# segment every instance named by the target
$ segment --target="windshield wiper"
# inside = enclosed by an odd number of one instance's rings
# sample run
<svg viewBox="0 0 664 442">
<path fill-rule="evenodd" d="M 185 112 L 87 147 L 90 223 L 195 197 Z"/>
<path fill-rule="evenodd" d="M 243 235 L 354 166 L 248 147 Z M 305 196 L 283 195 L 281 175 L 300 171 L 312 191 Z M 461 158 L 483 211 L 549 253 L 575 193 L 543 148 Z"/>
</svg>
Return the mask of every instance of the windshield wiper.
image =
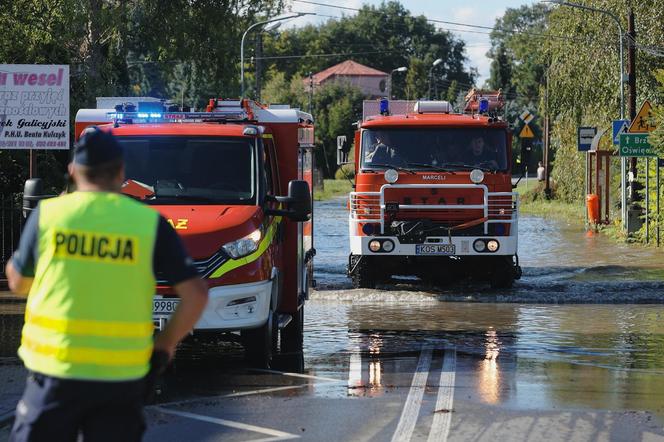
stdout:
<svg viewBox="0 0 664 442">
<path fill-rule="evenodd" d="M 479 169 L 486 172 L 495 171 L 494 169 L 477 165 L 468 164 L 460 162 L 457 162 L 453 163 L 445 163 L 440 167 L 456 167 L 462 169 Z"/>
<path fill-rule="evenodd" d="M 407 163 L 408 166 L 425 168 L 431 170 L 445 172 L 452 172 L 453 174 L 453 169 L 448 168 L 442 165 L 435 165 L 423 163 L 414 163 L 411 162 Z"/>
<path fill-rule="evenodd" d="M 400 171 L 407 172 L 405 173 L 415 174 L 415 172 L 406 168 L 402 166 L 393 165 L 387 164 L 379 164 L 371 163 L 370 166 L 373 167 L 384 167 L 390 169 L 394 169 Z M 369 169 L 367 170 L 371 170 L 373 169 Z"/>
<path fill-rule="evenodd" d="M 206 202 L 213 203 L 217 203 L 221 204 L 221 201 L 219 199 L 201 195 L 183 194 L 184 193 L 176 194 L 165 194 L 156 193 L 152 196 L 152 200 L 161 199 L 169 199 L 169 198 L 186 200 Z"/>
</svg>

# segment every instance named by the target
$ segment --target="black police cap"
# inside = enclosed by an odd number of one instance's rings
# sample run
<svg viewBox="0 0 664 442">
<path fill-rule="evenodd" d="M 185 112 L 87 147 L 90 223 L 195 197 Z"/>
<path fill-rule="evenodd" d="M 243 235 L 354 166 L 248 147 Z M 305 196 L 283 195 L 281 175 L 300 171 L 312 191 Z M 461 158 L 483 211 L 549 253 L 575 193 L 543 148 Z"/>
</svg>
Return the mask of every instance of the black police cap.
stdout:
<svg viewBox="0 0 664 442">
<path fill-rule="evenodd" d="M 119 159 L 124 157 L 123 149 L 116 139 L 111 133 L 103 131 L 95 127 L 87 130 L 74 145 L 73 163 L 81 165 L 93 167 Z"/>
</svg>

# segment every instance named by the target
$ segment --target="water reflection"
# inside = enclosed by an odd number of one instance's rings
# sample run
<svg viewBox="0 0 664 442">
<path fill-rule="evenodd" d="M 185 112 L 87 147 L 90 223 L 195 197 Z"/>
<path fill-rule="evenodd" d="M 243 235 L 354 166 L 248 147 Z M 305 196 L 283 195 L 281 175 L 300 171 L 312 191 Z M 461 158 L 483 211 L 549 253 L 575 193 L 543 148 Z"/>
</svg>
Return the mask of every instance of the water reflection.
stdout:
<svg viewBox="0 0 664 442">
<path fill-rule="evenodd" d="M 500 401 L 501 381 L 501 375 L 498 363 L 498 357 L 500 353 L 500 342 L 497 334 L 494 329 L 488 329 L 485 335 L 485 355 L 483 360 L 479 362 L 478 373 L 478 388 L 480 396 L 483 402 L 490 404 L 495 404 Z"/>
</svg>

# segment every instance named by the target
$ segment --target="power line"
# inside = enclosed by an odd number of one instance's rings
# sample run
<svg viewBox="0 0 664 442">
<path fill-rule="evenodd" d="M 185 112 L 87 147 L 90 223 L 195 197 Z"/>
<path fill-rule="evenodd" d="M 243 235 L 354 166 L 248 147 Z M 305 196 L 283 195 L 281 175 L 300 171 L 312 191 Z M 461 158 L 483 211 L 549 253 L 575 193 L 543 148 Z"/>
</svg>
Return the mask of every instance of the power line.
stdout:
<svg viewBox="0 0 664 442">
<path fill-rule="evenodd" d="M 355 52 L 347 53 L 349 52 L 336 53 L 314 54 L 289 55 L 279 56 L 255 57 L 251 57 L 255 60 L 265 60 L 288 59 L 292 59 L 314 57 L 324 57 L 345 56 L 360 55 L 377 54 L 392 53 L 401 52 L 401 50 L 392 50 L 390 51 L 377 51 Z"/>
<path fill-rule="evenodd" d="M 521 31 L 513 29 L 504 29 L 493 27 L 466 23 L 447 21 L 443 20 L 426 18 L 428 22 L 443 24 L 488 30 L 493 32 L 483 32 L 464 30 L 453 30 L 456 32 L 463 32 L 480 33 L 490 35 L 494 32 L 501 32 L 506 33 L 526 35 L 545 38 L 559 39 L 571 41 L 585 41 L 587 40 L 567 36 L 547 34 L 528 31 Z M 336 5 L 308 0 L 291 0 L 294 2 L 345 10 L 356 12 L 361 12 L 363 9 Z M 377 13 L 382 15 L 383 13 L 379 11 L 367 11 L 373 13 Z"/>
</svg>

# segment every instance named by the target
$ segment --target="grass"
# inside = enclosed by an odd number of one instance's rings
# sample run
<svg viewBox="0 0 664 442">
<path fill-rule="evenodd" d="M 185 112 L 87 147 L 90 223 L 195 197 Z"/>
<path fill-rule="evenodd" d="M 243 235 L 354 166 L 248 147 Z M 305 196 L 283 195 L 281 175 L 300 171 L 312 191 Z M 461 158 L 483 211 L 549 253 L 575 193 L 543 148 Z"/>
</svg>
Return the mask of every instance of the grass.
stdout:
<svg viewBox="0 0 664 442">
<path fill-rule="evenodd" d="M 324 179 L 324 189 L 315 188 L 314 195 L 315 200 L 320 201 L 348 195 L 352 190 L 351 184 L 347 179 L 342 180 L 328 179 Z"/>
<path fill-rule="evenodd" d="M 548 200 L 543 197 L 543 184 L 538 182 L 534 179 L 530 179 L 527 185 L 524 178 L 519 184 L 516 190 L 519 193 L 521 202 L 521 213 L 535 216 L 556 218 L 567 222 L 576 223 L 582 225 L 585 223 L 585 206 L 582 202 L 570 203 L 555 199 Z"/>
</svg>

